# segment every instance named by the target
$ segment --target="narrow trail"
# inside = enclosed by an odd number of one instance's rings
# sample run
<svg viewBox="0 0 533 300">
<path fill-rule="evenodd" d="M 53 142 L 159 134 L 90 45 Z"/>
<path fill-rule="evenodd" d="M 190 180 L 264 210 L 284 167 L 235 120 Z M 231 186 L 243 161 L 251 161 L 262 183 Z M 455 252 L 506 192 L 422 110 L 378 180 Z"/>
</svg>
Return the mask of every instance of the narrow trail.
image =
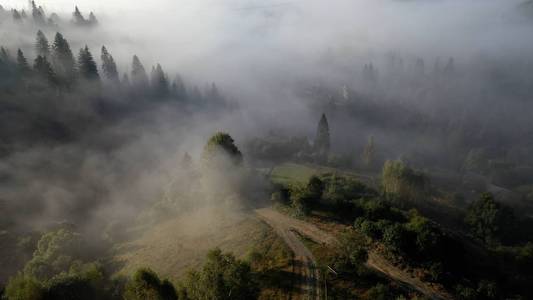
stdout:
<svg viewBox="0 0 533 300">
<path fill-rule="evenodd" d="M 282 214 L 270 208 L 262 208 L 255 211 L 258 217 L 274 229 L 277 234 L 281 237 L 294 253 L 297 272 L 306 280 L 302 280 L 300 288 L 308 293 L 308 299 L 321 299 L 322 297 L 320 289 L 321 285 L 319 281 L 319 272 L 316 266 L 316 260 L 310 251 L 301 241 L 294 231 L 306 236 L 315 242 L 323 244 L 332 244 L 337 242 L 336 238 L 330 234 L 309 223 Z M 419 292 L 432 299 L 453 299 L 450 295 L 434 288 L 393 265 L 378 254 L 374 252 L 369 252 L 369 257 L 366 266 L 394 280 Z"/>
</svg>

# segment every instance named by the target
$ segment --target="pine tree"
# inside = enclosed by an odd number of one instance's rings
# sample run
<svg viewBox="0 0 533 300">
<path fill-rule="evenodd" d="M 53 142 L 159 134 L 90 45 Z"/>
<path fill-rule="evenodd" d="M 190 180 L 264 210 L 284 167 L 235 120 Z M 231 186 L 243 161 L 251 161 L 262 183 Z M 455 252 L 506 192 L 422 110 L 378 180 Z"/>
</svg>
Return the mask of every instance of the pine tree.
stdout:
<svg viewBox="0 0 533 300">
<path fill-rule="evenodd" d="M 31 1 L 32 12 L 32 16 L 35 23 L 39 25 L 44 25 L 46 22 L 42 7 L 40 7 L 38 8 L 35 3 L 35 1 Z"/>
<path fill-rule="evenodd" d="M 328 157 L 330 148 L 330 140 L 329 125 L 325 114 L 323 113 L 318 125 L 317 130 L 314 146 L 316 154 L 322 159 L 326 159 Z"/>
<path fill-rule="evenodd" d="M 85 19 L 81 13 L 78 7 L 76 6 L 75 5 L 75 10 L 73 13 L 73 20 L 72 20 L 74 24 L 79 25 L 84 25 L 86 24 L 86 20 Z"/>
<path fill-rule="evenodd" d="M 70 47 L 67 40 L 63 36 L 62 34 L 58 32 L 55 37 L 54 43 L 52 47 L 53 52 L 52 55 L 53 61 L 53 65 L 60 79 L 65 85 L 70 86 L 75 80 L 76 71 L 76 67 L 75 60 Z"/>
<path fill-rule="evenodd" d="M 187 93 L 185 85 L 180 75 L 178 74 L 173 82 L 172 87 L 172 94 L 179 100 L 184 101 L 187 97 Z"/>
<path fill-rule="evenodd" d="M 93 12 L 90 12 L 88 23 L 93 26 L 98 24 L 98 21 L 96 17 Z"/>
<path fill-rule="evenodd" d="M 370 136 L 367 144 L 364 149 L 362 157 L 363 163 L 365 167 L 370 167 L 373 165 L 375 158 L 375 152 L 374 137 Z"/>
<path fill-rule="evenodd" d="M 42 56 L 38 56 L 35 60 L 33 69 L 42 79 L 47 81 L 51 84 L 55 84 L 56 82 L 56 76 L 53 70 L 51 65 L 47 59 L 47 58 Z"/>
<path fill-rule="evenodd" d="M 28 74 L 30 72 L 30 68 L 28 64 L 27 60 L 24 55 L 20 48 L 19 50 L 18 48 L 17 55 L 17 64 L 19 72 L 24 75 Z"/>
<path fill-rule="evenodd" d="M 40 29 L 37 33 L 37 35 L 35 47 L 37 56 L 42 56 L 48 58 L 50 57 L 50 46 L 48 40 L 44 34 Z"/>
<path fill-rule="evenodd" d="M 134 87 L 138 89 L 145 90 L 148 86 L 148 77 L 146 71 L 144 67 L 137 56 L 135 55 L 134 54 L 132 64 L 131 79 L 131 83 Z"/>
<path fill-rule="evenodd" d="M 168 95 L 169 91 L 168 81 L 166 76 L 160 64 L 156 64 L 158 65 L 152 70 L 151 77 L 151 85 L 155 95 L 159 97 L 164 97 Z"/>
<path fill-rule="evenodd" d="M 128 74 L 126 73 L 124 73 L 122 78 L 121 85 L 125 88 L 130 88 L 131 86 L 130 80 Z"/>
<path fill-rule="evenodd" d="M 19 10 L 13 9 L 12 16 L 14 21 L 17 22 L 22 22 L 22 17 L 20 13 L 17 11 Z"/>
<path fill-rule="evenodd" d="M 82 78 L 92 81 L 100 79 L 97 68 L 97 66 L 91 53 L 87 45 L 85 47 L 80 49 L 78 60 L 79 72 Z"/>
<path fill-rule="evenodd" d="M 8 50 L 6 48 L 2 47 L 0 47 L 0 60 L 7 64 L 7 63 L 11 62 L 11 57 Z"/>
<path fill-rule="evenodd" d="M 119 81 L 117 66 L 112 56 L 107 50 L 105 46 L 103 46 L 101 50 L 101 54 L 102 68 L 104 76 L 111 82 L 114 83 L 118 83 Z"/>
</svg>

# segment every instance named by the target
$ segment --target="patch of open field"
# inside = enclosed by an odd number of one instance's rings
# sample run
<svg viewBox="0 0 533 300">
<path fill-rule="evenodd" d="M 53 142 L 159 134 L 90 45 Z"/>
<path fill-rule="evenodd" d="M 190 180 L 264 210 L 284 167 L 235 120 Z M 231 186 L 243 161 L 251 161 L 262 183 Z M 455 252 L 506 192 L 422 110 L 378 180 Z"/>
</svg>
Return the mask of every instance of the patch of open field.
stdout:
<svg viewBox="0 0 533 300">
<path fill-rule="evenodd" d="M 290 182 L 302 183 L 307 182 L 312 175 L 319 175 L 327 173 L 335 173 L 345 176 L 353 177 L 368 184 L 374 184 L 374 179 L 372 174 L 366 174 L 333 168 L 310 164 L 285 163 L 273 168 L 271 175 L 271 180 L 276 183 L 292 183 Z"/>
<path fill-rule="evenodd" d="M 151 268 L 162 276 L 178 281 L 189 269 L 200 266 L 209 250 L 218 247 L 225 251 L 232 252 L 238 257 L 243 258 L 252 249 L 258 238 L 262 237 L 266 226 L 254 217 L 243 212 L 239 213 L 229 213 L 210 209 L 174 218 L 163 222 L 143 231 L 137 238 L 116 246 L 113 260 L 118 266 L 118 275 L 129 276 L 139 268 L 144 267 Z"/>
</svg>

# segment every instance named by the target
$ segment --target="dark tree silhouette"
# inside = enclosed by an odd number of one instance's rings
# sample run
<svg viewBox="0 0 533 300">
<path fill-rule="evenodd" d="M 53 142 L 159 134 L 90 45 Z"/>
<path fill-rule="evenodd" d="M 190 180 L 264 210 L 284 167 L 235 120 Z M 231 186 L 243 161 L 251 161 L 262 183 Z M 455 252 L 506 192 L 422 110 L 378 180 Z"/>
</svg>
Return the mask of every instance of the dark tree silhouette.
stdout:
<svg viewBox="0 0 533 300">
<path fill-rule="evenodd" d="M 112 56 L 108 51 L 104 45 L 101 50 L 102 71 L 106 79 L 115 84 L 119 82 L 119 80 L 117 66 Z"/>
<path fill-rule="evenodd" d="M 135 55 L 134 54 L 132 64 L 131 79 L 131 83 L 134 87 L 135 88 L 141 90 L 145 90 L 148 86 L 148 77 L 146 71 L 144 67 L 137 56 Z"/>
<path fill-rule="evenodd" d="M 100 78 L 98 73 L 97 66 L 91 53 L 87 45 L 84 48 L 80 49 L 78 60 L 79 71 L 81 78 L 91 81 L 99 80 Z"/>
<path fill-rule="evenodd" d="M 35 48 L 37 56 L 42 56 L 48 58 L 50 57 L 50 47 L 49 42 L 47 38 L 44 33 L 40 30 L 37 33 Z"/>
<path fill-rule="evenodd" d="M 326 159 L 329 153 L 330 147 L 330 138 L 329 125 L 325 114 L 323 114 L 318 124 L 316 135 L 314 143 L 315 153 L 322 159 Z"/>
<path fill-rule="evenodd" d="M 56 71 L 59 78 L 61 82 L 67 86 L 71 86 L 75 80 L 76 71 L 76 67 L 75 60 L 68 41 L 64 38 L 62 34 L 58 32 L 55 37 L 54 43 L 52 47 L 52 54 L 54 70 Z"/>
<path fill-rule="evenodd" d="M 152 70 L 151 77 L 151 85 L 155 96 L 159 97 L 163 97 L 168 96 L 169 92 L 169 88 L 167 76 L 165 74 L 160 64 L 156 64 L 158 65 Z"/>
<path fill-rule="evenodd" d="M 21 49 L 18 49 L 17 54 L 17 64 L 19 72 L 23 75 L 27 75 L 30 71 L 30 68 L 26 58 L 25 57 Z"/>
</svg>

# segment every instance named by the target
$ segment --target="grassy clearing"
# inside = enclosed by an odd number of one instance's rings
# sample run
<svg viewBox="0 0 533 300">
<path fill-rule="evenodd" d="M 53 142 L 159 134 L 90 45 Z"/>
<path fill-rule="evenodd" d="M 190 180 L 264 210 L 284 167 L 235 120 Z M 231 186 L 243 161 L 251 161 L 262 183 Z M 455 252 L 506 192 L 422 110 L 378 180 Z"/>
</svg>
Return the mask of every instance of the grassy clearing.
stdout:
<svg viewBox="0 0 533 300">
<path fill-rule="evenodd" d="M 310 164 L 284 163 L 274 168 L 271 174 L 271 180 L 275 183 L 283 184 L 296 183 L 306 183 L 312 175 L 319 175 L 327 173 L 336 173 L 343 176 L 352 177 L 366 183 L 373 183 L 372 174 L 364 174 L 328 167 Z"/>
</svg>

